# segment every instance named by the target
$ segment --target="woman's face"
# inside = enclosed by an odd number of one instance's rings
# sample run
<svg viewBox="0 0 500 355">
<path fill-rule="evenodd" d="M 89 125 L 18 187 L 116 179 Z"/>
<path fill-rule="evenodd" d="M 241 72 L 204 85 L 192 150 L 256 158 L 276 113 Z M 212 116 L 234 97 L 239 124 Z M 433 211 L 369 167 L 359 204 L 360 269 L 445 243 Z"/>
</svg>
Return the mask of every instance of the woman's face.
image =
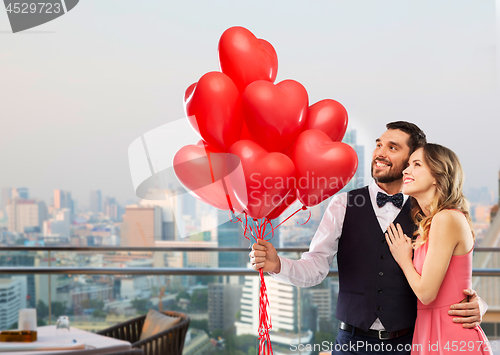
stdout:
<svg viewBox="0 0 500 355">
<path fill-rule="evenodd" d="M 432 174 L 430 169 L 424 160 L 423 152 L 423 148 L 419 148 L 410 156 L 409 165 L 403 172 L 403 186 L 402 193 L 415 197 L 428 193 L 435 189 L 436 181 Z"/>
</svg>

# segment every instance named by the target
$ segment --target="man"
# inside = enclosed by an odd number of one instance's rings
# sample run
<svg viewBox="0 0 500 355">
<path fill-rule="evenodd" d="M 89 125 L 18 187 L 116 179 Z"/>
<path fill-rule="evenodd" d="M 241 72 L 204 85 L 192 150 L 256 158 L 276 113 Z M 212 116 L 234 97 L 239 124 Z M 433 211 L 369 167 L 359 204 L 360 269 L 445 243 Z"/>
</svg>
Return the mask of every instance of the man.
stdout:
<svg viewBox="0 0 500 355">
<path fill-rule="evenodd" d="M 256 270 L 262 268 L 274 278 L 301 287 L 308 287 L 321 283 L 327 275 L 333 259 L 337 255 L 339 274 L 339 292 L 336 315 L 341 323 L 333 354 L 410 354 L 412 337 L 416 316 L 416 299 L 402 271 L 394 260 L 385 240 L 384 233 L 392 222 L 400 224 L 408 236 L 416 229 L 410 216 L 410 203 L 407 196 L 401 194 L 403 171 L 406 167 L 411 153 L 427 142 L 425 135 L 415 124 L 399 121 L 387 124 L 387 129 L 376 141 L 376 146 L 372 156 L 371 172 L 374 180 L 369 186 L 334 196 L 331 200 L 310 246 L 310 250 L 297 261 L 279 257 L 271 244 L 261 240 L 254 244 L 250 255 L 252 267 Z M 469 302 L 452 305 L 449 314 L 457 317 L 449 320 L 470 328 L 481 322 L 480 301 L 474 291 L 464 290 L 465 297 L 472 296 Z"/>
</svg>

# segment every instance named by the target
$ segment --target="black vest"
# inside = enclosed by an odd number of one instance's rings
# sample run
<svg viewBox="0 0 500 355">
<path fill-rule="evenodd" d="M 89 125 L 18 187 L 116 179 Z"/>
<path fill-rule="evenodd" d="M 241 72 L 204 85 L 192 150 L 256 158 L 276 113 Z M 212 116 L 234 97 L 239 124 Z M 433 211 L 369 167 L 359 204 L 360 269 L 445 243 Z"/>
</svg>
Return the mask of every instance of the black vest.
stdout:
<svg viewBox="0 0 500 355">
<path fill-rule="evenodd" d="M 396 331 L 415 326 L 417 310 L 416 298 L 401 269 L 392 256 L 379 223 L 373 210 L 368 187 L 359 189 L 348 192 L 348 199 L 343 229 L 339 243 L 337 256 L 339 275 L 339 291 L 336 316 L 341 321 L 367 331 L 378 317 L 387 331 Z M 393 223 L 399 223 L 406 235 L 412 236 L 415 226 L 411 219 L 410 212 L 411 208 L 409 198 Z"/>
</svg>

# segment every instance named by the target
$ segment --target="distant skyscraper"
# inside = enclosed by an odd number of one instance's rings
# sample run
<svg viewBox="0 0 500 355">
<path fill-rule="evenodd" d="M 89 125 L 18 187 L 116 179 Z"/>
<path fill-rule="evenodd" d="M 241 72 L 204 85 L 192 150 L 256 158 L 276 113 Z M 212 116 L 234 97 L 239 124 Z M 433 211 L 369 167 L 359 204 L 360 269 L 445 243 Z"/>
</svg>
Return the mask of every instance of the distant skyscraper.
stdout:
<svg viewBox="0 0 500 355">
<path fill-rule="evenodd" d="M 243 229 L 240 223 L 234 223 L 230 221 L 220 224 L 217 228 L 218 247 L 248 247 L 250 243 L 243 235 Z M 248 254 L 237 252 L 219 252 L 219 268 L 238 267 L 243 267 L 247 264 Z M 219 220 L 222 220 L 227 217 L 228 211 L 219 210 L 218 212 Z"/>
<path fill-rule="evenodd" d="M 99 190 L 92 190 L 90 193 L 90 211 L 95 214 L 102 212 L 102 198 L 101 191 Z"/>
<path fill-rule="evenodd" d="M 123 219 L 121 234 L 121 246 L 132 246 L 137 247 L 154 246 L 155 240 L 162 235 L 162 213 L 161 208 L 157 206 L 147 207 L 133 205 L 131 206 L 127 206 Z"/>
<path fill-rule="evenodd" d="M 29 199 L 29 189 L 25 187 L 22 187 L 18 188 L 14 188 L 12 192 L 12 198 L 23 199 Z"/>
<path fill-rule="evenodd" d="M 43 223 L 43 234 L 46 236 L 54 236 L 56 235 L 60 237 L 66 238 L 70 238 L 71 213 L 68 208 L 64 208 L 57 211 L 54 218 L 48 220 Z"/>
<path fill-rule="evenodd" d="M 208 287 L 208 314 L 209 330 L 212 331 L 216 329 L 225 330 L 229 329 L 234 325 L 236 318 L 236 314 L 240 309 L 242 290 L 242 286 L 235 284 L 211 283 Z"/>
<path fill-rule="evenodd" d="M 192 217 L 194 220 L 196 217 L 196 204 L 197 200 L 192 196 L 188 194 L 183 194 L 182 196 L 183 200 L 182 207 L 183 215 L 187 215 Z"/>
<path fill-rule="evenodd" d="M 10 199 L 12 199 L 12 193 L 13 189 L 10 187 L 3 187 L 2 190 L 2 197 L 1 204 L 2 202 L 1 209 L 4 211 L 8 204 Z"/>
<path fill-rule="evenodd" d="M 102 209 L 105 216 L 106 216 L 111 220 L 116 221 L 121 220 L 122 215 L 121 210 L 122 210 L 118 204 L 115 198 L 111 197 L 105 197 L 103 203 L 103 209 Z"/>
<path fill-rule="evenodd" d="M 275 248 L 279 248 L 281 247 L 280 236 L 280 229 L 279 227 L 273 231 L 275 232 L 270 234 L 265 238 L 270 240 L 269 241 Z M 275 229 L 279 224 L 281 222 L 281 218 L 277 218 L 273 220 L 270 221 Z M 267 234 L 270 228 L 269 227 L 265 230 Z"/>
<path fill-rule="evenodd" d="M 161 211 L 161 224 L 162 222 L 161 231 L 161 235 L 155 235 L 155 240 L 160 241 L 160 240 L 167 241 L 179 240 L 179 235 L 178 230 L 175 223 L 174 214 L 172 210 L 171 203 L 167 200 L 142 200 L 139 205 L 145 207 L 150 207 L 155 206 L 159 207 Z"/>
<path fill-rule="evenodd" d="M 47 219 L 47 208 L 44 202 L 40 200 L 33 200 L 19 199 L 13 198 L 7 206 L 8 224 L 8 231 L 15 232 L 24 233 L 26 229 L 38 228 L 38 232 L 42 230 L 43 222 Z"/>
<path fill-rule="evenodd" d="M 57 209 L 65 208 L 66 206 L 66 198 L 65 193 L 63 190 L 57 189 L 55 190 L 54 191 L 54 207 Z"/>
<path fill-rule="evenodd" d="M 299 298 L 297 292 L 297 288 L 286 283 L 276 280 L 269 276 L 264 276 L 265 280 L 270 307 L 269 311 L 272 320 L 271 341 L 274 342 L 288 345 L 293 341 L 297 342 L 298 323 L 300 318 L 303 325 L 304 319 L 311 311 L 311 307 L 304 307 L 304 302 L 301 303 L 301 317 L 298 317 L 298 302 L 300 302 L 303 295 Z M 236 335 L 251 334 L 258 336 L 259 318 L 259 302 L 260 278 L 252 276 L 245 276 L 245 281 L 242 293 L 241 304 L 241 317 L 239 321 L 235 323 L 236 329 Z M 305 344 L 311 340 L 313 334 L 311 330 L 306 327 L 301 326 L 302 338 L 300 342 Z"/>
<path fill-rule="evenodd" d="M 27 253 L 23 251 L 10 251 L 8 254 L 0 255 L 0 265 L 7 267 L 31 267 L 35 266 L 35 257 L 36 257 L 34 253 Z M 27 296 L 26 298 L 28 308 L 34 308 L 36 304 L 35 275 L 33 274 L 26 275 L 27 289 Z M 0 274 L 0 279 L 9 279 L 11 275 L 4 274 Z"/>
<path fill-rule="evenodd" d="M 70 213 L 70 218 L 72 221 L 74 214 L 74 203 L 71 196 L 71 193 L 67 191 L 59 190 L 61 189 L 57 189 L 55 190 L 54 191 L 54 205 L 55 209 L 63 209 L 65 208 L 69 209 Z"/>
<path fill-rule="evenodd" d="M 347 130 L 344 136 L 343 142 L 350 145 L 355 151 L 357 155 L 358 159 L 358 167 L 356 173 L 352 179 L 349 183 L 345 188 L 346 190 L 350 190 L 364 186 L 366 184 L 364 180 L 365 180 L 364 172 L 365 170 L 365 150 L 364 146 L 357 145 L 357 135 L 356 130 Z"/>
<path fill-rule="evenodd" d="M 25 276 L 18 277 L 6 278 L 0 278 L 0 329 L 9 329 L 18 321 L 19 311 L 21 309 L 26 308 L 27 285 Z"/>
</svg>

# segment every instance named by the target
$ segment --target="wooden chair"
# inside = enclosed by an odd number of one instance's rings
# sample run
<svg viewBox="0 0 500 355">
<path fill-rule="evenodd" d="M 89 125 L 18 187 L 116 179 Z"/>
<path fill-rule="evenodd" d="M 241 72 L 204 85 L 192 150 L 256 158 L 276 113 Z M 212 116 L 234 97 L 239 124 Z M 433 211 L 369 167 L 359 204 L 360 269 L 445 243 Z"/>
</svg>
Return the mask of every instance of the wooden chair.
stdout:
<svg viewBox="0 0 500 355">
<path fill-rule="evenodd" d="M 144 355 L 144 353 L 142 349 L 131 349 L 133 350 L 118 352 L 110 353 L 105 355 Z"/>
<path fill-rule="evenodd" d="M 173 317 L 180 317 L 181 319 L 179 323 L 167 330 L 145 339 L 139 341 L 146 315 L 140 316 L 125 322 L 97 332 L 97 334 L 113 338 L 127 341 L 131 343 L 134 349 L 142 349 L 145 355 L 182 355 L 182 351 L 186 334 L 190 323 L 190 318 L 185 314 L 172 311 L 164 311 L 163 314 Z"/>
</svg>

